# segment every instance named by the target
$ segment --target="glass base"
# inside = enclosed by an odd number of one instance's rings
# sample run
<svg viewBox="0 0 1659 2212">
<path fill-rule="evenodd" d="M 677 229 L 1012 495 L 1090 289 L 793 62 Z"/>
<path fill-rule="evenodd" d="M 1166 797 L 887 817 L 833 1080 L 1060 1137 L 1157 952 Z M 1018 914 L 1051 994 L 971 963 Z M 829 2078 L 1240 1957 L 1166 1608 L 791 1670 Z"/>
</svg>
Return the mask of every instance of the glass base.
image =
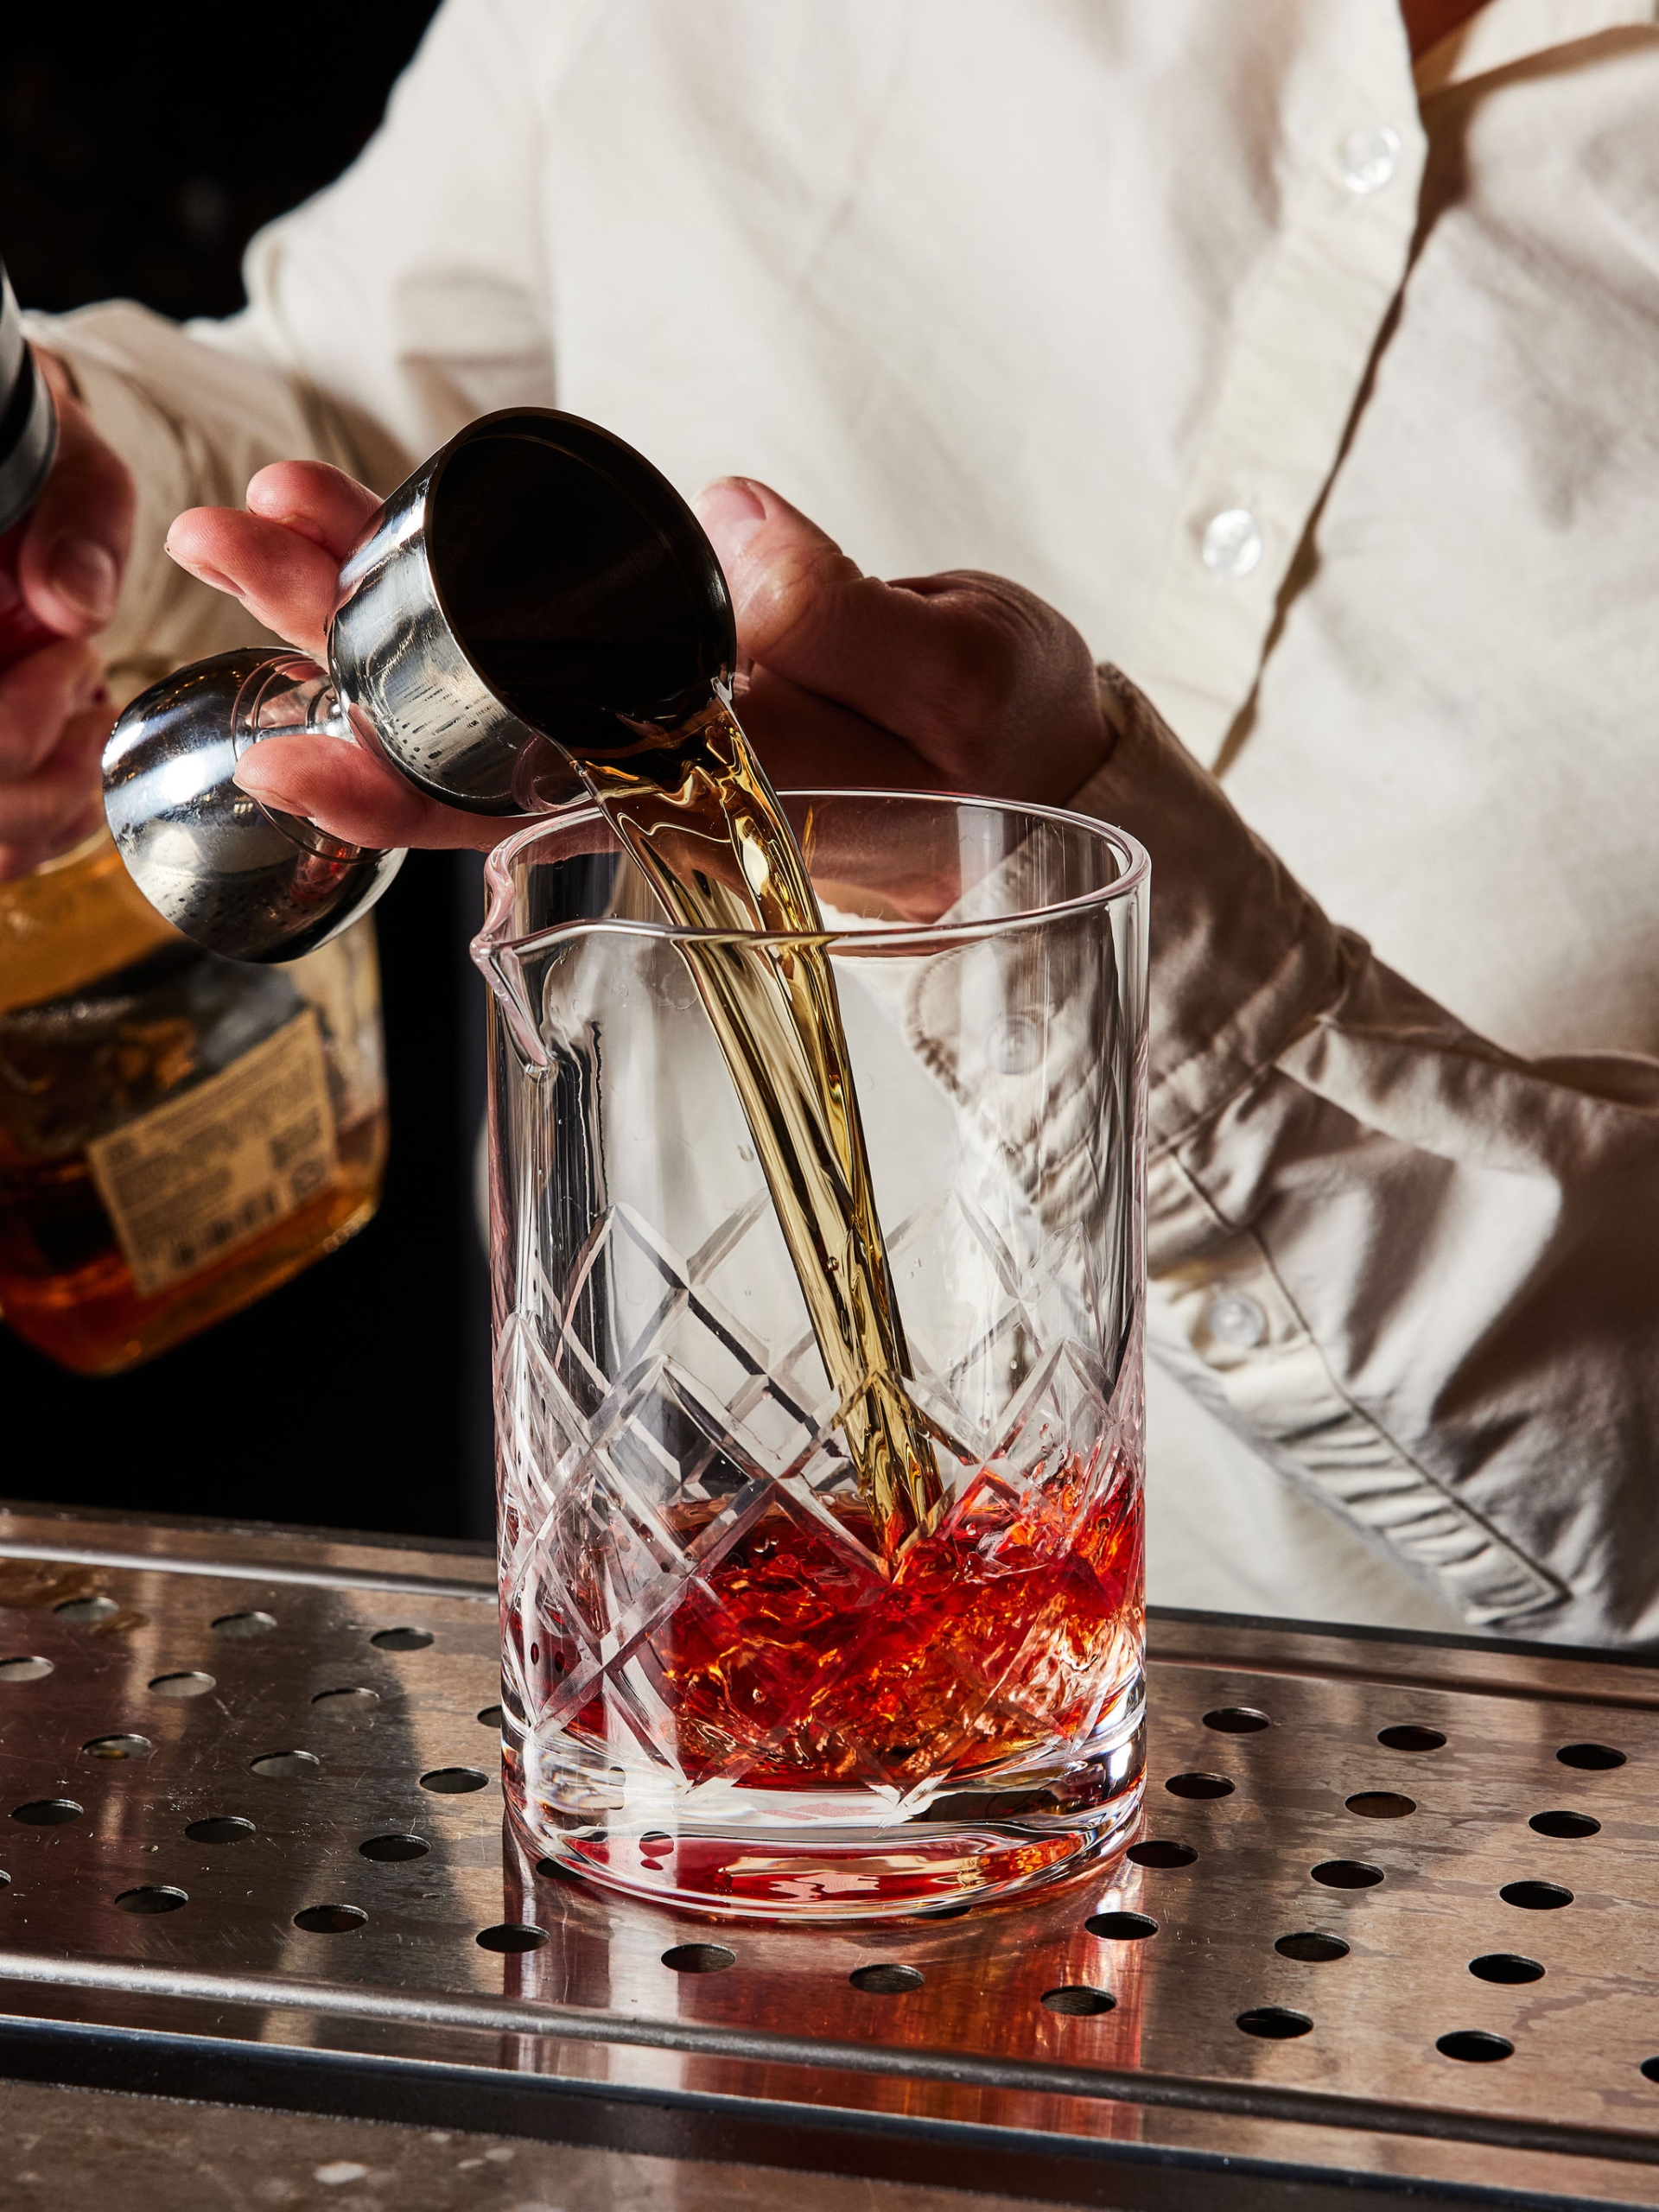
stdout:
<svg viewBox="0 0 1659 2212">
<path fill-rule="evenodd" d="M 727 1917 L 817 1923 L 938 1915 L 1027 1895 L 1085 1871 L 1127 1843 L 1138 1817 L 1144 1786 L 1144 1691 L 1140 1675 L 1112 1703 L 1110 1723 L 1084 1746 L 1057 1747 L 1054 1758 L 941 1789 L 908 1819 L 874 1818 L 871 1798 L 849 1792 L 722 1789 L 704 1812 L 696 1789 L 668 1800 L 613 1768 L 600 1769 L 594 1754 L 567 1738 L 542 1749 L 528 1788 L 524 1738 L 506 1720 L 507 1801 L 531 1846 L 560 1870 L 654 1904 Z"/>
</svg>

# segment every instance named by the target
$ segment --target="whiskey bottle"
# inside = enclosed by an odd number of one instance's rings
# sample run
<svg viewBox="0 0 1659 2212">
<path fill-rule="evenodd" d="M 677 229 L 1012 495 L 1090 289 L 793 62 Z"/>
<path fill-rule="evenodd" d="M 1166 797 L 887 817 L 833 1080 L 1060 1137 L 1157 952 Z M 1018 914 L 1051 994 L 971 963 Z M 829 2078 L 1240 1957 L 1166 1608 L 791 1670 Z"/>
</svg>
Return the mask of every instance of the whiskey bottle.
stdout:
<svg viewBox="0 0 1659 2212">
<path fill-rule="evenodd" d="M 200 950 L 162 923 L 130 881 L 104 830 L 0 888 L 0 1316 L 22 1338 L 70 1369 L 105 1374 L 134 1364 L 246 1306 L 339 1245 L 373 1216 L 385 1169 L 386 1121 L 374 926 L 366 916 L 338 938 L 280 969 L 238 963 Z"/>
<path fill-rule="evenodd" d="M 27 1341 L 70 1369 L 104 1374 L 136 1363 L 251 1302 L 346 1239 L 373 1216 L 387 1146 L 378 986 L 372 921 L 366 918 L 281 971 L 227 960 L 195 946 L 160 918 L 132 884 L 105 828 L 8 879 L 0 846 L 0 1317 Z M 51 466 L 57 430 L 49 394 L 22 337 L 16 302 L 0 267 L 0 667 L 53 639 L 24 601 L 16 569 L 29 515 Z"/>
</svg>

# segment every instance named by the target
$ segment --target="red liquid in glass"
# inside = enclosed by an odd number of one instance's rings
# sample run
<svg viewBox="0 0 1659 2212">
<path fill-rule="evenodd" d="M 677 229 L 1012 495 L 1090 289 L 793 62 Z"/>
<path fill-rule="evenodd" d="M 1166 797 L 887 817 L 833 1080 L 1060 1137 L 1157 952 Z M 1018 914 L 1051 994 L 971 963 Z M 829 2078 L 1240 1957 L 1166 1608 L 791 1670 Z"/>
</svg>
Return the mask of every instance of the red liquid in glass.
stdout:
<svg viewBox="0 0 1659 2212">
<path fill-rule="evenodd" d="M 1017 1497 L 991 1472 L 983 1473 L 934 1534 L 911 1541 L 890 1580 L 874 1570 L 878 1532 L 861 1504 L 837 1503 L 832 1529 L 780 1495 L 686 1580 L 676 1602 L 628 1650 L 658 1707 L 671 1716 L 673 1758 L 690 1783 L 721 1777 L 747 1790 L 894 1787 L 969 1776 L 1069 1738 L 1081 1741 L 1122 1684 L 1112 1678 L 1128 1646 L 1117 1631 L 1139 1631 L 1142 1602 L 1142 1517 L 1139 1482 L 1121 1479 L 1092 1510 L 1084 1500 L 1109 1488 L 1098 1470 L 1070 1470 Z M 627 1754 L 626 1722 L 607 1708 L 576 1640 L 560 1623 L 543 1622 L 524 1650 L 541 1721 L 557 1721 L 579 1745 Z M 677 1539 L 688 1552 L 723 1510 L 717 1501 L 670 1514 Z"/>
</svg>

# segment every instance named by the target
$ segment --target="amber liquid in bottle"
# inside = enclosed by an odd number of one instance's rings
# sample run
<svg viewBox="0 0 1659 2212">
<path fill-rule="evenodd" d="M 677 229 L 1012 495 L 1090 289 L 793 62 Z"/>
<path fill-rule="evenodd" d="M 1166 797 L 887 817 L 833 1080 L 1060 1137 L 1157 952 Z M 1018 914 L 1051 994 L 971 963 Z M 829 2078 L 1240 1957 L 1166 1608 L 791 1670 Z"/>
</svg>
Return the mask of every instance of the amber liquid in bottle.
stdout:
<svg viewBox="0 0 1659 2212">
<path fill-rule="evenodd" d="M 106 833 L 0 888 L 0 1317 L 28 1342 L 71 1370 L 103 1374 L 130 1366 L 251 1303 L 342 1242 L 373 1215 L 384 1169 L 387 1130 L 375 1047 L 363 1081 L 361 1027 L 375 1019 L 372 941 L 312 956 L 317 974 L 243 967 L 200 952 L 159 918 L 130 882 Z M 273 1086 L 288 1103 L 257 1144 L 249 1142 L 250 1100 L 269 1109 Z"/>
</svg>

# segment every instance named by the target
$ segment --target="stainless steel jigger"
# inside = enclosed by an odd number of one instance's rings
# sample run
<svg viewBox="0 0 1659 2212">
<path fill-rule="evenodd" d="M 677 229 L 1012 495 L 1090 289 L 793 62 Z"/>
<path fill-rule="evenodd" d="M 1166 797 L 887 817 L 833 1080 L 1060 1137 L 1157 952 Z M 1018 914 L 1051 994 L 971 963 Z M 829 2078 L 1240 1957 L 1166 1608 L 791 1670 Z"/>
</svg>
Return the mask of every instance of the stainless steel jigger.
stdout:
<svg viewBox="0 0 1659 2212">
<path fill-rule="evenodd" d="M 730 678 L 735 662 L 734 620 L 720 563 L 695 516 L 670 483 L 635 451 L 593 423 L 550 410 L 511 410 L 479 418 L 424 463 L 379 509 L 342 569 L 324 666 L 294 651 L 249 646 L 184 668 L 132 702 L 117 722 L 103 757 L 106 816 L 126 868 L 147 898 L 184 935 L 218 953 L 259 963 L 294 959 L 336 935 L 380 897 L 405 855 L 349 844 L 245 794 L 232 779 L 239 755 L 270 734 L 309 732 L 370 747 L 418 790 L 448 804 L 489 816 L 549 810 L 584 795 L 575 761 L 635 748 L 652 728 L 672 727 Z"/>
</svg>

